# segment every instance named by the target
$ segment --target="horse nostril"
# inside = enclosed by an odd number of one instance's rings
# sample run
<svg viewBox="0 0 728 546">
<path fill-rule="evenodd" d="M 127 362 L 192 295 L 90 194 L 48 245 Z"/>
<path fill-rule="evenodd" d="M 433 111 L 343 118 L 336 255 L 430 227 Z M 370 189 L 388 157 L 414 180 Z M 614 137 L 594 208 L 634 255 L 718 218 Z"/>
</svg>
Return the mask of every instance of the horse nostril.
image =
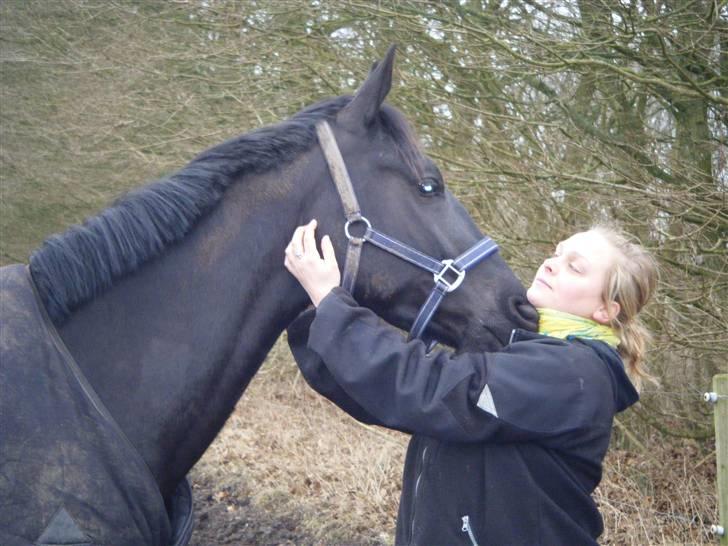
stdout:
<svg viewBox="0 0 728 546">
<path fill-rule="evenodd" d="M 514 319 L 520 328 L 535 331 L 538 327 L 539 316 L 537 310 L 523 296 L 515 296 L 510 299 L 510 306 L 514 316 Z"/>
</svg>

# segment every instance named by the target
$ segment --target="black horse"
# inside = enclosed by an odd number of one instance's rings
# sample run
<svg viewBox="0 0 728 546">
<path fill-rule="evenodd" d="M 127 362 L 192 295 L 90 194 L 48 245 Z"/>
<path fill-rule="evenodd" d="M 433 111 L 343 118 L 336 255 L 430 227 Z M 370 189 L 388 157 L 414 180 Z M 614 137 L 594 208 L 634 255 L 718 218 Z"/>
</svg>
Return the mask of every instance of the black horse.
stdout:
<svg viewBox="0 0 728 546">
<path fill-rule="evenodd" d="M 316 137 L 315 124 L 326 119 L 333 129 L 364 212 L 379 229 L 438 259 L 456 256 L 483 236 L 458 201 L 449 193 L 436 166 L 422 151 L 402 114 L 383 102 L 390 89 L 394 48 L 372 71 L 355 96 L 327 100 L 302 110 L 287 121 L 239 136 L 202 153 L 177 173 L 129 193 L 98 215 L 49 239 L 31 255 L 29 266 L 9 266 L 1 270 L 3 315 L 0 415 L 0 543 L 9 544 L 54 543 L 65 528 L 73 540 L 117 544 L 169 544 L 173 540 L 169 517 L 147 508 L 144 496 L 155 495 L 154 507 L 172 509 L 174 491 L 216 436 L 282 330 L 308 305 L 306 294 L 283 266 L 284 249 L 295 227 L 317 217 L 320 233 L 331 234 L 341 264 L 346 246 L 343 210 Z M 536 313 L 525 301 L 524 288 L 497 254 L 470 272 L 462 287 L 446 298 L 429 328 L 430 335 L 461 350 L 496 349 L 505 343 L 513 327 L 534 328 Z M 354 296 L 393 324 L 407 330 L 432 286 L 432 276 L 371 246 L 363 250 Z M 58 373 L 85 400 L 79 424 L 46 401 L 55 397 L 70 405 L 71 395 L 59 394 Z M 123 487 L 113 500 L 97 490 L 109 487 L 95 474 L 113 463 L 130 464 L 132 470 L 110 479 Z M 86 429 L 108 427 L 121 448 L 104 448 L 94 436 L 90 448 L 72 445 L 76 437 L 93 436 Z M 100 449 L 104 456 L 84 467 L 86 451 Z M 123 520 L 129 529 L 103 528 Z M 29 325 L 35 315 L 44 325 L 37 330 Z M 59 368 L 49 371 L 46 361 L 56 358 Z M 62 474 L 61 486 L 49 483 Z"/>
</svg>

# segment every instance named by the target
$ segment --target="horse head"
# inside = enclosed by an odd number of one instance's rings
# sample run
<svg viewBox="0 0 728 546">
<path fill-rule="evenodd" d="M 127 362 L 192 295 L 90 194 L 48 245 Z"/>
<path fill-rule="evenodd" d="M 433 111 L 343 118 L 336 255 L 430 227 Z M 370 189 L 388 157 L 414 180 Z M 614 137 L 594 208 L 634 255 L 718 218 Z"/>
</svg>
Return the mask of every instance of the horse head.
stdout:
<svg viewBox="0 0 728 546">
<path fill-rule="evenodd" d="M 463 206 L 448 189 L 437 165 L 423 152 L 413 131 L 402 114 L 384 101 L 390 90 L 395 49 L 391 47 L 382 62 L 376 64 L 354 97 L 330 122 L 361 207 L 361 212 L 376 229 L 437 260 L 454 258 L 484 237 Z M 462 350 L 494 349 L 506 343 L 513 328 L 536 328 L 537 314 L 526 300 L 524 288 L 501 257 L 496 253 L 466 273 L 462 286 L 447 296 L 428 327 L 427 335 Z M 434 283 L 433 275 L 372 245 L 364 244 L 354 294 L 360 303 L 371 308 L 389 322 L 405 330 L 410 328 L 419 308 L 429 295 Z M 319 198 L 312 206 L 311 215 L 322 219 L 320 233 L 329 233 L 335 242 L 339 262 L 343 265 L 347 244 L 343 225 L 344 217 L 341 203 L 337 203 L 331 173 L 320 165 L 313 171 L 328 171 L 322 178 Z"/>
</svg>

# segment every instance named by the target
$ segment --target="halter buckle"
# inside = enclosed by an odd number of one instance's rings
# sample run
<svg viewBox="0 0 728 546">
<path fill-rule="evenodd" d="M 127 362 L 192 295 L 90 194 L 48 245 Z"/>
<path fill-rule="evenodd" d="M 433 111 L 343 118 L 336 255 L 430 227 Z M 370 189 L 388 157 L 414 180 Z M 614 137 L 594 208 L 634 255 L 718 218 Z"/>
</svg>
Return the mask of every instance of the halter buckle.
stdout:
<svg viewBox="0 0 728 546">
<path fill-rule="evenodd" d="M 358 237 L 353 236 L 349 231 L 350 224 L 355 224 L 359 222 L 363 222 L 366 226 L 367 231 L 371 229 L 371 224 L 367 218 L 363 216 L 359 216 L 350 219 L 346 221 L 344 228 L 345 234 L 348 240 L 358 242 L 364 242 L 364 236 Z"/>
<path fill-rule="evenodd" d="M 446 288 L 446 292 L 451 292 L 460 286 L 465 277 L 466 271 L 457 269 L 456 267 L 452 265 L 454 261 L 453 259 L 445 259 L 441 262 L 444 266 L 439 273 L 433 275 L 435 283 L 442 283 Z M 451 272 L 457 276 L 453 282 L 445 278 L 445 275 Z"/>
</svg>

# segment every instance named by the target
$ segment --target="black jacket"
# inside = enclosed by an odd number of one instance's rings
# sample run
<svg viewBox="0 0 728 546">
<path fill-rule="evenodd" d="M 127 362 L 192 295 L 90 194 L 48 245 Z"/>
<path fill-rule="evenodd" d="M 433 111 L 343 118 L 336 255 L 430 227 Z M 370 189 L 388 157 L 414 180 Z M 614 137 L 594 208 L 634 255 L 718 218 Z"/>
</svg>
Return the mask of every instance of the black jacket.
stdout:
<svg viewBox="0 0 728 546">
<path fill-rule="evenodd" d="M 312 387 L 359 420 L 413 433 L 406 457 L 396 535 L 397 546 L 512 545 L 593 545 L 603 529 L 602 519 L 590 495 L 598 484 L 615 414 L 637 401 L 638 395 L 626 375 L 619 355 L 605 343 L 575 339 L 567 341 L 516 330 L 510 344 L 496 353 L 468 353 L 455 356 L 443 350 L 427 354 L 421 341 L 405 342 L 401 335 L 370 311 L 359 306 L 346 291 L 338 287 L 322 301 L 318 309 L 302 314 L 289 329 L 289 344 L 306 380 Z"/>
</svg>

